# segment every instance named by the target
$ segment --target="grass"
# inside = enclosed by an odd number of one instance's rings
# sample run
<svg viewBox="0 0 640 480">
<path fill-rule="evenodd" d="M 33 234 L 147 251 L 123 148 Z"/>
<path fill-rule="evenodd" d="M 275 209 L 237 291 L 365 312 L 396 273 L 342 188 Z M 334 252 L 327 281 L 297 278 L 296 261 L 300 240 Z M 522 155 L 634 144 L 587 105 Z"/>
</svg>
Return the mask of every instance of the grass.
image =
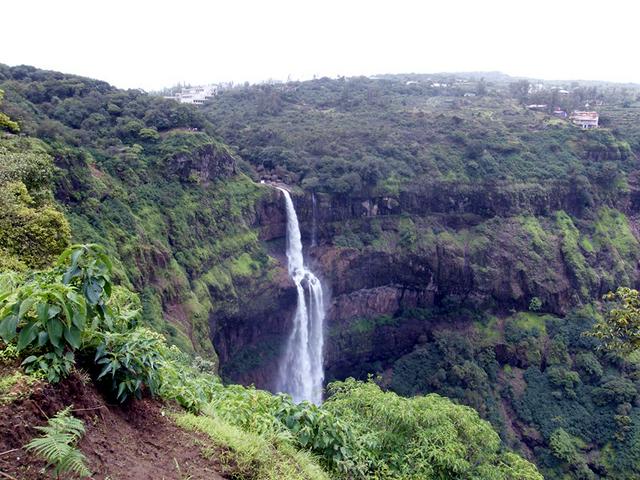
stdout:
<svg viewBox="0 0 640 480">
<path fill-rule="evenodd" d="M 579 291 L 584 298 L 588 298 L 591 288 L 597 284 L 597 277 L 594 271 L 587 263 L 580 247 L 580 232 L 575 226 L 570 216 L 563 211 L 558 211 L 556 214 L 556 224 L 561 233 L 561 247 L 564 259 L 570 268 L 578 283 Z"/>
<path fill-rule="evenodd" d="M 492 344 L 498 343 L 502 339 L 502 335 L 499 326 L 499 318 L 491 314 L 486 320 L 480 321 L 474 321 L 474 327 L 482 340 L 482 342 Z"/>
<path fill-rule="evenodd" d="M 253 276 L 256 272 L 260 270 L 261 264 L 258 262 L 247 253 L 245 252 L 238 257 L 232 260 L 230 268 L 231 273 L 235 276 L 242 276 L 246 277 Z"/>
<path fill-rule="evenodd" d="M 220 461 L 229 472 L 224 472 L 234 479 L 277 480 L 329 480 L 328 476 L 310 454 L 298 451 L 288 444 L 245 431 L 219 418 L 211 416 L 198 416 L 187 413 L 174 415 L 177 425 L 187 430 L 201 432 L 210 437 L 215 446 L 226 449 L 228 453 L 221 456 Z"/>
<path fill-rule="evenodd" d="M 351 332 L 360 334 L 369 333 L 382 326 L 397 326 L 399 320 L 389 315 L 382 315 L 374 318 L 359 318 L 353 321 L 349 328 Z"/>
<path fill-rule="evenodd" d="M 549 250 L 550 241 L 549 234 L 545 231 L 538 218 L 531 216 L 520 216 L 519 219 L 522 227 L 530 239 L 531 243 L 536 250 L 541 253 Z"/>
<path fill-rule="evenodd" d="M 528 312 L 520 312 L 515 315 L 511 321 L 521 330 L 531 331 L 536 330 L 544 336 L 547 336 L 546 321 L 549 316 Z"/>
<path fill-rule="evenodd" d="M 0 405 L 7 405 L 19 399 L 27 397 L 31 393 L 31 388 L 37 381 L 35 378 L 24 374 L 19 370 L 15 370 L 13 373 L 0 376 Z"/>
<path fill-rule="evenodd" d="M 616 210 L 606 207 L 599 209 L 597 219 L 594 225 L 595 229 L 594 242 L 599 249 L 608 246 L 614 247 L 622 257 L 628 260 L 630 256 L 637 256 L 638 243 L 631 230 L 627 217 L 622 213 Z"/>
</svg>

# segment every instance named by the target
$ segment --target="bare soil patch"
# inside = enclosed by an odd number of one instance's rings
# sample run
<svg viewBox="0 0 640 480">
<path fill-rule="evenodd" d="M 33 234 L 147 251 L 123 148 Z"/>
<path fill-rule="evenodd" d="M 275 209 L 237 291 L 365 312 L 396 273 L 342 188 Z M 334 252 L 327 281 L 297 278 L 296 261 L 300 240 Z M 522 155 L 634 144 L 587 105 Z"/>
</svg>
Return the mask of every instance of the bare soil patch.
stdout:
<svg viewBox="0 0 640 480">
<path fill-rule="evenodd" d="M 144 480 L 217 480 L 225 478 L 218 473 L 223 469 L 218 461 L 219 455 L 209 447 L 205 450 L 210 453 L 203 456 L 201 447 L 212 443 L 206 437 L 182 430 L 167 415 L 172 407 L 148 398 L 133 402 L 125 406 L 108 404 L 91 382 L 76 373 L 57 385 L 37 384 L 20 399 L 0 408 L 0 478 L 13 478 L 21 480 L 38 480 L 52 478 L 40 472 L 46 464 L 21 448 L 39 433 L 34 427 L 46 424 L 47 418 L 69 405 L 73 404 L 73 415 L 85 421 L 86 433 L 79 445 L 96 480 L 119 480 L 123 479 Z"/>
</svg>

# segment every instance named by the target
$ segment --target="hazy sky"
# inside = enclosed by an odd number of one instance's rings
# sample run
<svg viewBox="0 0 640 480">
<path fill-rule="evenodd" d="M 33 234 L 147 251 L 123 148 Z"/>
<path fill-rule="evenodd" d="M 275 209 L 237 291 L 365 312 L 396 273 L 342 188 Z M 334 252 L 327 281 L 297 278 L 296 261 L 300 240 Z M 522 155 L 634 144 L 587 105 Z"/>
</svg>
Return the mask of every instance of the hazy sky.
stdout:
<svg viewBox="0 0 640 480">
<path fill-rule="evenodd" d="M 497 70 L 510 74 L 551 79 L 593 79 L 640 83 L 640 3 L 634 0 L 477 0 L 369 1 L 245 0 L 209 1 L 83 0 L 17 0 L 0 2 L 0 27 L 3 40 L 0 49 L 0 62 L 12 65 L 25 64 L 103 79 L 121 87 L 156 89 L 182 82 L 198 84 L 222 81 L 253 82 L 269 79 L 305 79 L 310 77 L 388 73 Z"/>
</svg>

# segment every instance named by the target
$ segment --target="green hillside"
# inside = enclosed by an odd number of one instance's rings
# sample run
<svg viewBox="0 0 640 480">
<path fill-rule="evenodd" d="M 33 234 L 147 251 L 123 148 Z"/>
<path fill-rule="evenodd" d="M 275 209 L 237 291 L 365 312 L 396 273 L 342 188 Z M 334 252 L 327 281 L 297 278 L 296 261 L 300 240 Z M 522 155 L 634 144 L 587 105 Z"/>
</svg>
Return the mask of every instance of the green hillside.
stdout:
<svg viewBox="0 0 640 480">
<path fill-rule="evenodd" d="M 0 66 L 0 205 L 0 409 L 20 411 L 46 387 L 64 402 L 80 387 L 107 404 L 144 405 L 152 393 L 161 403 L 148 407 L 158 415 L 168 409 L 172 426 L 190 437 L 216 474 L 233 478 L 446 478 L 529 479 L 548 478 L 637 478 L 640 466 L 635 450 L 640 429 L 637 356 L 606 351 L 588 332 L 603 313 L 600 300 L 609 290 L 640 285 L 638 158 L 640 151 L 640 89 L 612 84 L 536 83 L 487 74 L 360 77 L 229 87 L 199 108 L 136 90 L 121 90 L 96 80 L 23 66 Z M 319 408 L 235 383 L 271 389 L 297 297 L 284 263 L 285 215 L 281 196 L 259 180 L 290 185 L 307 247 L 315 224 L 318 246 L 308 247 L 308 257 L 330 290 L 325 355 L 328 400 Z M 552 112 L 585 109 L 587 103 L 600 113 L 600 129 L 582 130 Z M 97 452 L 81 442 L 90 468 L 104 468 Z M 10 464 L 9 474 L 23 474 L 35 464 Z M 17 438 L 7 436 L 6 450 L 22 447 Z M 143 365 L 126 366 L 139 356 Z"/>
</svg>

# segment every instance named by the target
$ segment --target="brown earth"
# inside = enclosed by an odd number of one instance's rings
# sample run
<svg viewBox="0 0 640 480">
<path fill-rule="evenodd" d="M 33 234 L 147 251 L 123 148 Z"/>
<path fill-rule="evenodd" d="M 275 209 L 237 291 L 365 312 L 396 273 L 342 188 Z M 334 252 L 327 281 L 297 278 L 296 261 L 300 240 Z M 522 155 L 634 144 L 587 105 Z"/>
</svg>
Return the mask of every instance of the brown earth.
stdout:
<svg viewBox="0 0 640 480">
<path fill-rule="evenodd" d="M 8 405 L 0 405 L 0 478 L 23 480 L 41 480 L 51 478 L 41 471 L 45 464 L 30 453 L 24 450 L 23 446 L 40 433 L 34 427 L 46 424 L 47 418 L 69 405 L 73 405 L 73 415 L 83 420 L 86 428 L 86 433 L 78 446 L 87 458 L 87 465 L 94 474 L 91 478 L 97 480 L 118 480 L 123 479 L 152 480 L 218 480 L 226 478 L 219 473 L 224 470 L 229 472 L 230 465 L 222 466 L 216 459 L 220 457 L 220 449 L 212 448 L 207 437 L 185 431 L 177 427 L 168 414 L 176 408 L 148 398 L 133 402 L 125 406 L 108 404 L 88 378 L 76 373 L 56 386 L 42 383 L 29 387 L 30 391 Z"/>
</svg>

